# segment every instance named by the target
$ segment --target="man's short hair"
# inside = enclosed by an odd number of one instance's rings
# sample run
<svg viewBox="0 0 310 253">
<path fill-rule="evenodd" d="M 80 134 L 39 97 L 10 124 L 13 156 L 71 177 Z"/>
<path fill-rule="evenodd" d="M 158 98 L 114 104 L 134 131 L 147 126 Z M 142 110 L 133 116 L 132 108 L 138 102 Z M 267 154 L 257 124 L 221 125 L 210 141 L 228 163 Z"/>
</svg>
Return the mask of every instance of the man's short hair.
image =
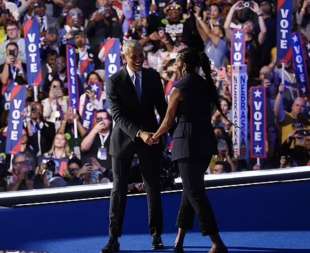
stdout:
<svg viewBox="0 0 310 253">
<path fill-rule="evenodd" d="M 102 110 L 98 110 L 96 111 L 97 115 L 99 113 L 106 113 L 109 120 L 112 121 L 112 117 L 110 113 L 105 109 L 100 109 Z"/>
<path fill-rule="evenodd" d="M 7 30 L 7 27 L 10 26 L 17 26 L 15 27 L 19 28 L 19 24 L 15 21 L 11 21 L 7 22 L 5 26 L 5 30 Z"/>
<path fill-rule="evenodd" d="M 18 44 L 16 42 L 12 41 L 11 41 L 6 45 L 6 49 L 10 46 L 15 46 L 17 49 L 18 51 L 19 47 Z"/>
<path fill-rule="evenodd" d="M 143 52 L 143 47 L 141 45 L 138 40 L 126 40 L 125 42 L 124 40 L 123 46 L 123 50 L 122 50 L 124 55 L 126 55 L 134 49 L 141 49 Z"/>
</svg>

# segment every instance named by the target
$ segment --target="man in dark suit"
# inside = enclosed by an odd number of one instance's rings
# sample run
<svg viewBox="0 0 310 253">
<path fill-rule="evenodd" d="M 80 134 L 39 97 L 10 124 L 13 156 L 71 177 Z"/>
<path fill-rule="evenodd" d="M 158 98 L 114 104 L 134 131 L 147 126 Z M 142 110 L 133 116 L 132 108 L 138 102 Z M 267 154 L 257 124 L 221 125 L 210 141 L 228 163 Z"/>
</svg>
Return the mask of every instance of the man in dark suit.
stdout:
<svg viewBox="0 0 310 253">
<path fill-rule="evenodd" d="M 163 119 L 167 107 L 159 75 L 155 70 L 142 68 L 144 58 L 142 46 L 136 40 L 130 40 L 125 42 L 123 49 L 124 56 L 127 64 L 118 72 L 109 79 L 107 85 L 107 96 L 110 104 L 112 117 L 115 123 L 111 136 L 110 147 L 110 153 L 112 157 L 113 187 L 111 192 L 109 217 L 110 221 L 110 225 L 109 232 L 110 238 L 106 246 L 102 249 L 102 253 L 110 253 L 119 251 L 119 246 L 118 239 L 121 235 L 126 202 L 126 196 L 128 189 L 128 179 L 129 169 L 133 155 L 137 153 L 139 158 L 141 171 L 144 184 L 147 195 L 150 232 L 153 237 L 152 245 L 154 249 L 164 248 L 161 240 L 162 226 L 162 210 L 160 190 L 160 158 L 161 148 L 159 144 L 152 146 L 145 144 L 150 142 L 152 134 L 157 128 L 158 124 L 155 113 L 155 108 L 162 119 Z"/>
</svg>

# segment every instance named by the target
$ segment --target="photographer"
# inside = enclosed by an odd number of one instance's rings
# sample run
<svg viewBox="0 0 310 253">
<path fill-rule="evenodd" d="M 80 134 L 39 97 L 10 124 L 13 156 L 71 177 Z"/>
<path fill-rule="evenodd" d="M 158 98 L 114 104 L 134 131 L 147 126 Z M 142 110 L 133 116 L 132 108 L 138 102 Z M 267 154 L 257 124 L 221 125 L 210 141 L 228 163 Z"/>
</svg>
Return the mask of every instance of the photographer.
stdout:
<svg viewBox="0 0 310 253">
<path fill-rule="evenodd" d="M 305 105 L 306 103 L 304 97 L 298 97 L 293 101 L 290 112 L 285 111 L 283 103 L 284 98 L 284 93 L 286 89 L 285 84 L 280 84 L 277 95 L 275 100 L 274 111 L 276 119 L 280 126 L 281 144 L 288 140 L 289 136 L 293 134 L 295 130 L 304 129 L 310 129 L 310 120 L 304 116 Z"/>
<path fill-rule="evenodd" d="M 4 23 L 4 29 L 6 36 L 4 43 L 0 45 L 0 62 L 1 64 L 5 63 L 6 56 L 5 53 L 5 49 L 8 43 L 11 42 L 16 42 L 18 46 L 19 51 L 18 52 L 18 59 L 24 63 L 26 63 L 25 44 L 25 39 L 20 37 L 20 26 L 18 22 L 13 21 L 8 18 L 7 23 Z"/>
<path fill-rule="evenodd" d="M 227 40 L 231 41 L 232 32 L 231 29 L 236 28 L 243 29 L 245 34 L 246 50 L 246 57 L 245 61 L 248 66 L 249 82 L 250 84 L 259 74 L 259 70 L 262 64 L 256 60 L 260 58 L 260 53 L 261 47 L 264 42 L 266 38 L 267 29 L 263 18 L 263 14 L 258 4 L 254 1 L 237 1 L 231 8 L 226 18 L 224 26 Z M 242 23 L 238 24 L 233 24 L 232 21 L 233 17 L 239 12 L 244 13 L 248 12 L 250 14 L 255 14 L 257 18 L 259 27 L 259 32 L 255 32 L 255 23 L 253 18 L 253 20 L 248 17 L 243 17 Z"/>
<path fill-rule="evenodd" d="M 41 102 L 43 106 L 43 116 L 46 121 L 54 123 L 55 125 L 56 130 L 60 127 L 60 123 L 68 109 L 68 97 L 64 95 L 63 89 L 63 85 L 61 81 L 57 79 L 55 79 L 51 81 L 51 85 L 49 91 L 49 96 Z"/>
<path fill-rule="evenodd" d="M 95 157 L 89 157 L 84 164 L 81 169 L 76 172 L 76 177 L 80 179 L 82 182 L 82 184 L 88 184 L 107 183 L 111 181 L 112 181 L 112 174 L 111 170 L 104 167 L 103 167 Z"/>
<path fill-rule="evenodd" d="M 304 129 L 298 129 L 293 132 L 293 133 L 289 135 L 288 139 L 282 143 L 281 148 L 281 153 L 285 156 L 290 156 L 291 163 L 296 166 L 304 166 L 309 165 L 310 157 L 310 130 Z M 282 165 L 281 160 L 280 161 L 280 165 Z"/>
<path fill-rule="evenodd" d="M 112 125 L 112 119 L 110 114 L 107 111 L 103 110 L 101 111 L 97 111 L 96 116 L 96 121 L 95 125 L 88 134 L 83 140 L 81 144 L 82 157 L 85 159 L 93 157 L 96 157 L 101 165 L 106 169 L 111 170 L 111 157 L 109 153 L 110 138 L 110 134 Z"/>
<path fill-rule="evenodd" d="M 56 173 L 56 163 L 59 162 L 54 160 L 54 159 L 47 156 L 44 156 L 42 160 L 41 159 L 39 165 L 41 166 L 37 167 L 35 179 L 35 187 L 36 189 L 43 188 L 50 188 L 67 186 L 67 183 L 64 178 L 59 175 L 59 173 Z"/>
<path fill-rule="evenodd" d="M 215 155 L 213 156 L 209 166 L 211 174 L 215 174 L 213 171 L 218 162 L 222 162 L 222 165 L 223 163 L 225 170 L 223 171 L 228 172 L 235 172 L 237 169 L 237 167 L 234 160 L 233 159 L 231 153 L 232 153 L 229 148 L 229 146 L 227 142 L 224 138 L 217 138 L 217 155 Z"/>
<path fill-rule="evenodd" d="M 83 116 L 83 112 L 85 109 L 86 104 L 89 100 L 91 102 L 93 109 L 98 111 L 100 110 L 107 109 L 108 106 L 106 100 L 106 94 L 103 88 L 103 84 L 104 82 L 97 72 L 93 72 L 95 71 L 89 73 L 86 79 L 86 82 L 87 86 L 85 92 L 85 93 L 80 96 L 79 107 L 79 114 Z M 97 91 L 95 90 L 99 88 L 100 89 L 99 94 L 99 96 L 96 95 Z"/>
<path fill-rule="evenodd" d="M 9 81 L 13 81 L 21 85 L 26 83 L 26 65 L 21 62 L 18 58 L 19 47 L 18 47 L 17 43 L 13 42 L 9 42 L 6 46 L 6 60 L 4 64 L 0 65 L 0 70 L 1 82 L 3 86 L 7 86 L 9 83 Z"/>
<path fill-rule="evenodd" d="M 224 29 L 220 23 L 211 23 L 211 25 L 208 24 L 204 22 L 200 16 L 196 12 L 195 14 L 196 22 L 196 26 L 199 33 L 205 44 L 204 49 L 205 52 L 213 63 L 214 63 L 215 67 L 218 69 L 224 66 L 224 62 L 226 58 L 226 55 L 228 51 L 228 46 L 225 37 L 225 33 Z"/>
</svg>

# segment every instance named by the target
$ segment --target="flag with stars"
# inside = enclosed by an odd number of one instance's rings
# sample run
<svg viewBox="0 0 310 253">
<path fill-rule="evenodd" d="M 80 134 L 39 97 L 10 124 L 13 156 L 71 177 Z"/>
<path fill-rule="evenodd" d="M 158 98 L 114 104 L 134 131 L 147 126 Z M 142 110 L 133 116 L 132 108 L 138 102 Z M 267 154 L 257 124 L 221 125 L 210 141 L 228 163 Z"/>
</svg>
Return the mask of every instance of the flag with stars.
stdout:
<svg viewBox="0 0 310 253">
<path fill-rule="evenodd" d="M 87 94 L 86 95 L 83 111 L 82 114 L 82 123 L 83 127 L 89 130 L 94 126 L 95 120 L 95 115 L 96 111 L 93 105 L 93 102 Z M 95 97 L 95 99 L 99 101 L 102 93 L 101 87 L 102 86 L 96 83 L 91 83 L 93 84 L 89 84 L 89 89 L 88 87 L 89 92 L 94 93 Z"/>
<path fill-rule="evenodd" d="M 297 81 L 299 88 L 299 89 L 303 95 L 309 93 L 309 83 L 307 67 L 305 63 L 305 57 L 304 59 L 305 54 L 301 39 L 300 33 L 294 33 L 292 37 L 293 56 L 294 68 Z"/>
<path fill-rule="evenodd" d="M 79 99 L 78 88 L 77 65 L 76 58 L 76 51 L 75 47 L 69 44 L 67 44 L 66 52 L 67 60 L 67 73 L 68 85 L 69 101 L 69 105 L 72 109 L 77 110 L 78 110 L 78 103 Z"/>
<path fill-rule="evenodd" d="M 234 157 L 240 159 L 247 159 L 249 154 L 248 149 L 248 103 L 248 84 L 247 65 L 233 65 L 232 72 L 232 119 L 235 126 L 233 130 L 233 145 Z"/>
<path fill-rule="evenodd" d="M 242 29 L 233 29 L 231 45 L 231 65 L 240 65 L 245 64 L 245 35 Z"/>
<path fill-rule="evenodd" d="M 277 3 L 277 55 L 277 59 L 279 63 L 283 63 L 288 64 L 291 60 L 292 56 L 291 43 L 291 38 L 293 15 L 293 1 L 291 0 L 278 0 Z"/>
<path fill-rule="evenodd" d="M 267 136 L 267 132 L 266 109 L 266 91 L 265 87 L 261 86 L 257 86 L 250 89 L 250 152 L 252 158 L 266 158 L 267 156 L 266 150 Z"/>
</svg>

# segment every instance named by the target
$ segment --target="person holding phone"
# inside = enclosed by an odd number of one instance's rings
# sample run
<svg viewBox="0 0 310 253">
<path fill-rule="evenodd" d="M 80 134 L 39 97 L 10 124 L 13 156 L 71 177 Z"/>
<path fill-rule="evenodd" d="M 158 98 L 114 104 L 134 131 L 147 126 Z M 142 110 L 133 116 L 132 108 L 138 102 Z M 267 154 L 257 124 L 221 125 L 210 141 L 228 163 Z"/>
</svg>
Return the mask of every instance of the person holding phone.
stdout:
<svg viewBox="0 0 310 253">
<path fill-rule="evenodd" d="M 56 130 L 60 127 L 60 123 L 68 109 L 68 97 L 64 95 L 63 89 L 63 85 L 61 81 L 57 79 L 52 79 L 51 84 L 49 91 L 49 95 L 47 99 L 42 100 L 43 110 L 43 116 L 46 120 L 50 122 L 55 123 Z"/>
<path fill-rule="evenodd" d="M 99 111 L 104 109 L 108 109 L 108 105 L 106 102 L 106 93 L 104 89 L 104 76 L 100 77 L 102 76 L 98 73 L 99 72 L 93 71 L 89 73 L 88 74 L 86 78 L 86 83 L 87 85 L 84 93 L 80 96 L 79 107 L 79 114 L 82 115 L 85 108 L 89 102 L 91 105 L 93 110 Z"/>
<path fill-rule="evenodd" d="M 18 56 L 19 48 L 17 43 L 15 42 L 9 42 L 6 46 L 5 53 L 6 51 L 6 59 L 4 64 L 0 65 L 0 73 L 1 78 L 0 79 L 3 86 L 9 85 L 9 81 L 14 81 L 19 84 L 21 85 L 26 84 L 26 65 L 19 60 Z"/>
<path fill-rule="evenodd" d="M 102 166 L 111 172 L 111 157 L 108 152 L 110 145 L 110 134 L 112 126 L 112 119 L 110 114 L 105 110 L 98 110 L 95 115 L 95 122 L 94 126 L 85 137 L 81 142 L 82 160 L 88 160 L 86 159 L 96 158 L 100 164 Z"/>
</svg>

